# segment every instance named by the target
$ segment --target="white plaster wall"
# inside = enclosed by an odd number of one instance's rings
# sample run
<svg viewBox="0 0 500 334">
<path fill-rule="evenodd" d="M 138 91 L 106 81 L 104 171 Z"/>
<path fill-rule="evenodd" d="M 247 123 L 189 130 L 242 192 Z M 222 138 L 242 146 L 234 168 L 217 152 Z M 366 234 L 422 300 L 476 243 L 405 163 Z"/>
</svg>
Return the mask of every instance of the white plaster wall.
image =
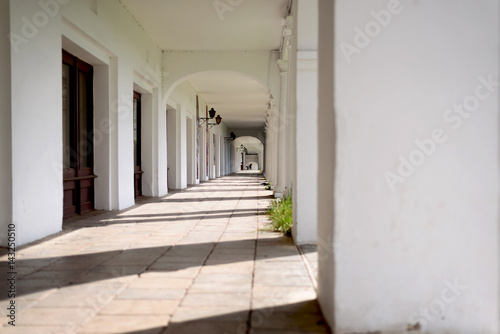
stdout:
<svg viewBox="0 0 500 334">
<path fill-rule="evenodd" d="M 142 93 L 148 92 L 153 95 L 144 106 L 150 110 L 145 117 L 147 127 L 143 134 L 143 143 L 152 143 L 145 152 L 145 181 L 143 189 L 147 195 L 164 195 L 166 191 L 166 150 L 165 146 L 166 137 L 165 116 L 164 111 L 160 112 L 159 97 L 161 89 L 161 61 L 162 53 L 119 2 L 115 1 L 97 1 L 84 0 L 69 2 L 59 7 L 63 17 L 63 25 L 61 31 L 64 37 L 64 48 L 90 63 L 102 73 L 106 72 L 105 68 L 98 68 L 109 66 L 109 83 L 104 82 L 106 77 L 97 73 L 94 81 L 96 110 L 95 126 L 99 129 L 99 121 L 109 118 L 111 133 L 106 134 L 103 143 L 95 146 L 96 151 L 95 167 L 99 177 L 96 180 L 96 209 L 123 209 L 134 204 L 133 189 L 132 89 L 142 87 Z M 108 108 L 100 101 L 106 98 L 106 87 L 109 91 Z"/>
<path fill-rule="evenodd" d="M 162 52 L 118 1 L 68 1 L 58 0 L 48 7 L 37 1 L 10 1 L 10 10 L 2 10 L 2 28 L 24 37 L 11 51 L 13 61 L 11 65 L 12 81 L 8 86 L 12 88 L 12 173 L 4 165 L 0 168 L 12 179 L 14 190 L 10 196 L 13 203 L 13 218 L 18 223 L 19 243 L 24 243 L 43 237 L 60 230 L 62 222 L 62 181 L 61 177 L 62 143 L 61 94 L 61 51 L 63 47 L 94 66 L 95 72 L 95 127 L 103 137 L 95 138 L 96 182 L 96 209 L 123 209 L 134 204 L 133 191 L 132 91 L 136 83 L 153 95 L 144 105 L 151 110 L 150 119 L 151 131 L 142 132 L 144 142 L 153 144 L 147 155 L 146 194 L 161 195 L 166 194 L 166 109 L 160 105 Z M 2 140 L 2 152 L 11 144 L 6 140 Z M 7 65 L 4 53 L 0 53 L 2 66 Z M 2 128 L 2 136 L 11 136 Z M 3 89 L 2 93 L 10 94 L 9 89 Z M 10 206 L 7 199 L 1 205 Z M 5 158 L 2 163 L 9 163 Z"/>
<path fill-rule="evenodd" d="M 3 38 L 0 42 L 0 66 L 2 75 L 0 78 L 0 101 L 2 101 L 2 107 L 0 111 L 0 206 L 0 246 L 7 246 L 7 232 L 8 226 L 12 221 L 12 162 L 11 157 L 12 153 L 11 132 L 11 63 L 10 44 L 8 38 Z M 10 5 L 8 0 L 0 0 L 0 35 L 5 36 L 10 32 Z"/>
<path fill-rule="evenodd" d="M 17 225 L 17 244 L 24 244 L 60 230 L 62 225 L 62 202 L 63 194 L 61 173 L 62 157 L 62 138 L 61 55 L 60 14 L 50 18 L 46 14 L 47 20 L 41 20 L 38 28 L 34 26 L 31 34 L 26 34 L 26 42 L 11 50 L 12 143 L 12 197 L 13 209 L 12 219 Z M 26 22 L 42 11 L 36 1 L 10 1 L 10 20 L 11 32 L 21 36 Z"/>
<path fill-rule="evenodd" d="M 68 3 L 60 7 L 63 15 L 71 24 L 83 32 L 93 40 L 98 42 L 99 46 L 94 47 L 103 51 L 108 51 L 127 60 L 136 71 L 143 74 L 146 78 L 157 80 L 161 75 L 162 51 L 143 30 L 125 8 L 117 1 L 96 1 L 97 9 L 97 14 L 92 10 L 94 0 L 79 0 L 77 1 L 63 1 Z"/>
<path fill-rule="evenodd" d="M 322 38 L 330 38 L 335 30 L 335 90 L 331 83 L 329 67 L 322 68 L 322 56 L 331 62 L 326 44 L 320 53 L 320 78 L 320 98 L 328 100 L 326 86 L 334 96 L 338 135 L 337 141 L 327 134 L 334 131 L 334 121 L 328 122 L 328 102 L 320 100 L 319 138 L 327 143 L 320 143 L 320 152 L 330 146 L 324 157 L 320 157 L 319 184 L 320 189 L 319 234 L 327 246 L 318 256 L 327 255 L 320 265 L 320 302 L 328 319 L 338 333 L 379 331 L 383 333 L 405 332 L 408 325 L 420 324 L 429 333 L 499 333 L 498 180 L 499 161 L 498 132 L 498 84 L 481 84 L 480 76 L 498 82 L 499 38 L 499 4 L 492 1 L 367 1 L 337 0 L 336 4 L 335 27 L 330 26 L 332 12 L 325 0 L 320 7 L 320 31 L 331 29 Z M 370 11 L 387 10 L 388 6 L 395 12 L 391 21 L 362 48 L 361 37 L 357 40 L 359 49 L 348 62 L 341 49 L 342 42 L 354 45 L 355 29 L 375 21 Z M 398 173 L 401 157 L 419 156 L 421 163 L 392 189 L 385 178 L 386 172 Z M 462 104 L 476 94 L 483 96 L 476 111 L 464 117 L 448 111 L 455 104 Z M 442 129 L 441 141 L 426 156 L 415 142 L 430 139 L 435 129 Z M 333 200 L 327 188 L 333 170 L 335 174 L 335 221 L 327 215 L 329 209 L 322 199 Z M 330 162 L 335 166 L 332 147 L 336 147 L 337 170 L 321 165 Z M 335 268 L 331 259 L 332 241 L 335 246 Z"/>
</svg>

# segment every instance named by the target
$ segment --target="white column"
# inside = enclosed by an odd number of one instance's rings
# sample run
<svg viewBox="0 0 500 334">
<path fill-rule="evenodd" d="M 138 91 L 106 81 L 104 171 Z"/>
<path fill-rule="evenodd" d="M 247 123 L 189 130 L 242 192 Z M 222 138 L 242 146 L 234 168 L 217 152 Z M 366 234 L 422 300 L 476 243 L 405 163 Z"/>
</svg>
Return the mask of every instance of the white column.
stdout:
<svg viewBox="0 0 500 334">
<path fill-rule="evenodd" d="M 186 129 L 186 112 L 179 103 L 177 106 L 177 115 L 180 116 L 176 118 L 176 136 L 178 145 L 176 155 L 177 159 L 176 168 L 176 183 L 178 187 L 177 189 L 185 189 L 187 186 L 187 152 Z"/>
<path fill-rule="evenodd" d="M 275 197 L 281 197 L 285 191 L 286 185 L 286 173 L 287 169 L 286 164 L 286 123 L 287 107 L 286 103 L 287 99 L 288 73 L 288 64 L 286 61 L 278 60 L 278 64 L 280 68 L 281 81 L 280 110 L 276 128 L 278 133 L 277 176 L 277 184 L 274 190 Z"/>
<path fill-rule="evenodd" d="M 296 150 L 296 132 L 295 128 L 296 122 L 296 96 L 295 91 L 297 63 L 295 54 L 292 50 L 292 44 L 288 48 L 288 53 L 289 57 L 288 62 L 287 88 L 286 95 L 287 102 L 286 103 L 286 115 L 286 179 L 285 183 L 287 191 L 291 189 L 295 180 L 296 156 L 295 152 Z M 295 45 L 293 45 L 293 50 L 295 50 Z M 290 36 L 291 40 L 294 36 Z"/>
<path fill-rule="evenodd" d="M 11 79 L 10 88 L 5 88 L 4 94 L 10 90 L 10 98 L 2 101 L 2 118 L 9 119 L 4 113 L 12 110 L 10 119 L 11 129 L 12 174 L 10 179 L 12 183 L 12 220 L 16 225 L 16 245 L 18 246 L 60 231 L 62 226 L 63 202 L 62 167 L 63 146 L 62 141 L 62 106 L 61 21 L 60 14 L 53 18 L 48 18 L 42 29 L 34 28 L 38 31 L 23 43 L 8 45 L 2 45 L 2 82 L 7 85 L 6 79 Z M 10 32 L 24 39 L 23 30 L 27 20 L 31 19 L 34 13 L 41 12 L 37 1 L 10 1 Z M 1 29 L 6 29 L 9 22 L 9 6 L 3 3 L 2 7 L 8 11 L 1 14 Z M 9 61 L 7 52 L 10 52 L 10 71 L 3 72 L 4 67 Z M 1 37 L 8 41 L 7 32 Z M 7 233 L 7 229 L 0 231 L 1 235 Z M 10 160 L 9 153 L 6 160 Z"/>
<path fill-rule="evenodd" d="M 198 163 L 199 173 L 199 177 L 200 181 L 205 181 L 207 180 L 206 173 L 206 158 L 205 153 L 206 155 L 206 127 L 204 126 L 198 126 L 197 124 L 197 128 L 199 139 L 199 159 Z"/>
<path fill-rule="evenodd" d="M 334 1 L 339 15 L 334 15 L 333 2 L 320 0 L 319 87 L 320 105 L 318 119 L 319 157 L 318 190 L 319 214 L 319 299 L 323 310 L 335 333 L 406 332 L 408 327 L 422 333 L 500 333 L 500 282 L 499 223 L 500 167 L 499 116 L 500 3 L 496 1 L 472 2 L 464 0 L 456 1 L 453 15 L 449 15 L 451 1 L 402 2 L 397 6 L 381 1 L 376 9 L 372 3 L 347 0 Z M 371 44 L 357 53 L 349 54 L 347 45 L 358 45 L 353 28 L 354 21 L 359 22 L 361 30 L 381 27 L 377 38 L 369 37 Z M 372 18 L 371 14 L 392 19 L 389 27 Z M 434 45 L 439 45 L 439 52 L 432 51 Z"/>
<path fill-rule="evenodd" d="M 156 128 L 157 122 L 157 113 L 158 107 L 154 108 L 154 100 L 152 94 L 141 94 L 141 124 L 142 128 L 141 135 L 141 168 L 144 173 L 142 175 L 142 193 L 146 196 L 154 196 L 157 192 L 157 177 L 155 162 L 157 158 L 156 153 L 156 149 L 158 141 Z"/>
<path fill-rule="evenodd" d="M 272 106 L 270 110 L 270 148 L 270 169 L 269 173 L 270 177 L 269 179 L 273 187 L 276 187 L 277 181 L 278 145 L 278 113 L 276 107 Z"/>
<path fill-rule="evenodd" d="M 158 134 L 157 152 L 158 158 L 157 162 L 158 178 L 158 196 L 163 196 L 168 193 L 167 178 L 167 108 L 166 104 L 162 104 L 161 101 L 160 89 L 155 89 L 154 97 L 156 96 L 155 100 L 156 102 L 155 104 L 159 106 L 158 113 L 158 122 L 156 127 Z"/>
<path fill-rule="evenodd" d="M 151 159 L 152 163 L 151 173 L 152 185 L 152 196 L 161 196 L 165 195 L 167 191 L 166 186 L 166 175 L 165 177 L 166 170 L 163 169 L 164 164 L 162 160 L 166 157 L 164 148 L 166 144 L 166 138 L 165 134 L 166 128 L 166 115 L 164 110 L 161 106 L 160 88 L 153 88 L 152 93 L 150 96 L 151 100 L 151 105 L 153 124 L 152 130 L 153 148 Z"/>
<path fill-rule="evenodd" d="M 110 94 L 111 88 L 117 83 L 111 80 L 111 73 L 116 70 L 115 64 L 117 60 L 114 58 L 110 65 L 94 66 L 94 122 L 97 126 L 93 137 L 100 139 L 94 142 L 94 173 L 99 176 L 94 180 L 95 194 L 95 208 L 98 210 L 111 210 L 117 208 L 117 187 L 114 183 L 116 181 L 116 170 L 111 169 L 116 165 L 112 158 L 112 147 L 116 149 L 117 145 L 115 132 L 118 121 L 118 112 L 114 109 L 117 104 L 112 102 Z"/>
<path fill-rule="evenodd" d="M 271 111 L 272 119 L 271 117 L 272 131 L 272 137 L 273 135 L 272 144 L 272 151 L 271 149 L 272 157 L 272 185 L 274 189 L 277 185 L 278 171 L 278 152 L 279 138 L 279 134 L 278 130 L 279 126 L 278 124 L 279 120 L 278 110 L 277 107 L 273 107 Z"/>
<path fill-rule="evenodd" d="M 334 82 L 334 62 L 332 42 L 334 38 L 334 1 L 319 0 L 319 17 L 318 72 L 318 130 L 316 134 L 318 145 L 318 168 L 318 191 L 317 195 L 318 225 L 318 299 L 323 315 L 335 332 L 335 321 L 334 281 L 335 270 L 334 261 L 334 180 L 336 165 L 336 130 L 333 100 Z"/>
<path fill-rule="evenodd" d="M 225 171 L 226 166 L 225 163 L 226 159 L 225 154 L 225 147 L 224 135 L 221 135 L 219 142 L 220 150 L 220 172 L 221 176 L 227 175 L 226 174 L 226 169 Z"/>
<path fill-rule="evenodd" d="M 267 113 L 266 124 L 265 135 L 266 139 L 265 148 L 264 147 L 266 157 L 265 162 L 266 163 L 265 170 L 265 176 L 268 182 L 272 183 L 273 157 L 273 142 L 274 136 L 272 120 L 272 109 L 268 109 Z"/>
<path fill-rule="evenodd" d="M 173 107 L 169 105 L 167 108 L 167 169 L 168 173 L 167 177 L 168 189 L 176 189 L 177 185 L 176 183 L 177 147 L 176 125 L 177 113 Z"/>
<path fill-rule="evenodd" d="M 221 176 L 221 152 L 220 139 L 220 135 L 218 134 L 216 134 L 215 139 L 215 177 L 217 178 Z"/>
<path fill-rule="evenodd" d="M 186 137 L 187 143 L 186 141 L 187 155 L 187 185 L 196 184 L 196 177 L 195 154 L 195 140 L 196 142 L 195 133 L 194 122 L 192 118 L 186 117 Z"/>
<path fill-rule="evenodd" d="M 294 213 L 295 219 L 293 228 L 294 240 L 297 244 L 315 244 L 317 241 L 317 211 L 316 206 L 318 198 L 318 177 L 317 173 L 318 169 L 318 139 L 316 135 L 318 126 L 318 91 L 317 52 L 299 52 L 297 56 L 296 105 L 296 160 L 295 158 L 296 171 L 293 191 L 294 197 Z"/>
<path fill-rule="evenodd" d="M 227 174 L 231 174 L 232 172 L 232 147 L 231 142 L 227 144 L 226 145 L 226 168 Z"/>
<path fill-rule="evenodd" d="M 176 189 L 183 189 L 187 187 L 187 164 L 186 141 L 186 115 L 180 104 L 176 104 L 176 109 L 168 109 L 168 163 L 169 187 Z"/>
<path fill-rule="evenodd" d="M 116 188 L 116 195 L 113 199 L 115 209 L 122 210 L 135 204 L 134 193 L 134 171 L 133 140 L 133 72 L 132 67 L 123 60 L 116 58 L 112 58 L 110 62 L 111 64 L 111 91 L 110 96 L 113 108 L 112 113 L 117 114 L 112 116 L 116 127 L 111 145 L 112 175 L 115 176 L 112 180 L 112 191 Z"/>
<path fill-rule="evenodd" d="M 215 179 L 215 172 L 214 153 L 214 148 L 213 131 L 209 130 L 208 143 L 208 155 L 209 159 L 208 161 L 209 169 L 208 174 L 209 172 L 209 179 Z"/>
<path fill-rule="evenodd" d="M 294 115 L 291 119 L 294 124 L 293 129 L 295 130 L 293 143 L 295 144 L 293 161 L 291 165 L 296 167 L 292 169 L 293 189 L 293 210 L 294 216 L 293 233 L 295 244 L 315 244 L 317 240 L 317 186 L 318 178 L 317 174 L 318 168 L 318 139 L 316 135 L 318 126 L 318 73 L 317 60 L 318 54 L 317 50 L 318 28 L 318 0 L 298 0 L 293 3 L 292 11 L 294 16 L 293 33 L 293 43 L 291 51 L 290 67 L 293 71 L 293 82 L 291 82 L 289 95 Z"/>
</svg>

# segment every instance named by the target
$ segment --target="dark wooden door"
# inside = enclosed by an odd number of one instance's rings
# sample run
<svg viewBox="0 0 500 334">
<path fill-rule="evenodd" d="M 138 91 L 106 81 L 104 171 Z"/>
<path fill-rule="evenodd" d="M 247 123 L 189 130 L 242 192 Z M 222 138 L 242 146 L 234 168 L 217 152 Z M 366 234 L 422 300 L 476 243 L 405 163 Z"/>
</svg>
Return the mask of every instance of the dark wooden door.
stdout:
<svg viewBox="0 0 500 334">
<path fill-rule="evenodd" d="M 64 218 L 94 210 L 94 167 L 93 122 L 93 67 L 63 50 L 63 73 L 62 82 L 63 88 L 63 164 Z"/>
<path fill-rule="evenodd" d="M 134 194 L 135 198 L 142 196 L 142 176 L 143 172 L 141 166 L 141 94 L 134 91 L 134 107 L 133 111 L 134 115 L 134 163 Z"/>
</svg>

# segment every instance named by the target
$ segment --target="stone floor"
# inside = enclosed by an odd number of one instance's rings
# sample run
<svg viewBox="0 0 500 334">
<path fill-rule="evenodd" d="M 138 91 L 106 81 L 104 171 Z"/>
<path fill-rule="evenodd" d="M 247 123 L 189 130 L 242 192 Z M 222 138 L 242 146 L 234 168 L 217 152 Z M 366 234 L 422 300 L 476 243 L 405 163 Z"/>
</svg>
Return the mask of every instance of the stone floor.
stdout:
<svg viewBox="0 0 500 334">
<path fill-rule="evenodd" d="M 304 264 L 305 253 L 298 252 L 291 239 L 265 229 L 269 220 L 264 214 L 273 194 L 264 189 L 262 175 L 250 172 L 242 172 L 195 186 L 184 191 L 174 192 L 163 198 L 142 199 L 138 205 L 120 212 L 98 212 L 66 222 L 62 233 L 17 250 L 16 257 L 16 310 L 15 327 L 8 325 L 9 318 L 4 315 L 0 319 L 0 333 L 58 333 L 101 333 L 232 334 L 329 333 L 319 310 L 310 274 L 310 267 Z M 5 315 L 10 302 L 7 285 L 1 285 L 0 306 Z M 3 249 L 1 259 L 5 274 L 8 270 L 7 257 Z"/>
</svg>

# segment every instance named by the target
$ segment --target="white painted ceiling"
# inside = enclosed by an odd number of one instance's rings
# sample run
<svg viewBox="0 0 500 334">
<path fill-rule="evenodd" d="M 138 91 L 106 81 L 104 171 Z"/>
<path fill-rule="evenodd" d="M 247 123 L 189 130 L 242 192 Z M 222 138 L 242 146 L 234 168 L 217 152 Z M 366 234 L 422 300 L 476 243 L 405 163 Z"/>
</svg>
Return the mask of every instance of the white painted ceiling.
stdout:
<svg viewBox="0 0 500 334">
<path fill-rule="evenodd" d="M 267 108 L 269 100 L 269 94 L 266 88 L 257 81 L 233 72 L 208 72 L 198 75 L 188 80 L 191 84 L 205 100 L 210 108 L 213 107 L 219 115 L 223 118 L 223 122 L 230 128 L 261 128 L 265 122 Z"/>
<path fill-rule="evenodd" d="M 163 50 L 270 50 L 278 48 L 281 40 L 283 20 L 287 15 L 289 0 L 120 0 L 142 27 Z M 217 12 L 216 8 L 222 8 Z"/>
<path fill-rule="evenodd" d="M 287 16 L 290 0 L 119 0 L 154 41 L 164 50 L 277 50 L 281 44 L 284 20 Z M 189 81 L 207 103 L 223 117 L 223 122 L 230 128 L 260 128 L 264 127 L 269 96 L 267 89 L 259 83 L 237 73 L 217 72 L 207 72 L 191 78 Z"/>
</svg>

